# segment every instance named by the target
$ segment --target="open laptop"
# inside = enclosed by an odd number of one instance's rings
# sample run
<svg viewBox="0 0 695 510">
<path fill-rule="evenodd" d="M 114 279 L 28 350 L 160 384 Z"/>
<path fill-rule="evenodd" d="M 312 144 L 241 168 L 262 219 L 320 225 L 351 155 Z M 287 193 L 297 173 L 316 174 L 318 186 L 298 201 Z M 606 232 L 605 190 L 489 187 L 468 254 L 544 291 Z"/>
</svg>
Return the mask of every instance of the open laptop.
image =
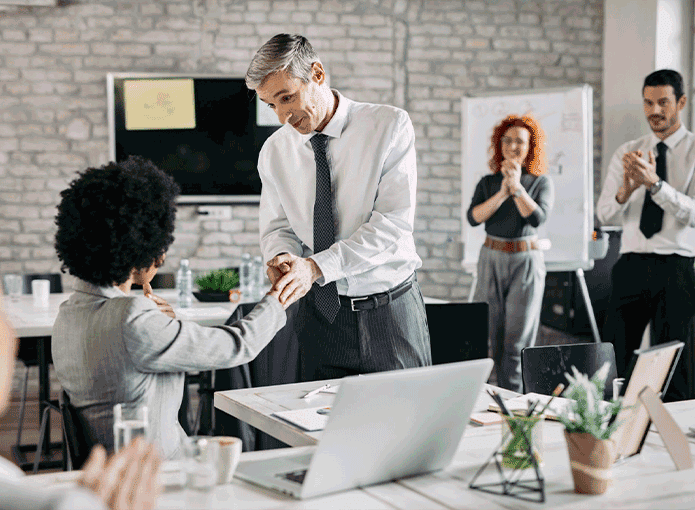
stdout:
<svg viewBox="0 0 695 510">
<path fill-rule="evenodd" d="M 492 359 L 478 360 L 347 377 L 342 379 L 325 428 L 314 453 L 240 463 L 234 475 L 240 479 L 277 490 L 301 499 L 386 481 L 448 467 L 455 454 L 479 393 L 493 366 Z"/>
</svg>

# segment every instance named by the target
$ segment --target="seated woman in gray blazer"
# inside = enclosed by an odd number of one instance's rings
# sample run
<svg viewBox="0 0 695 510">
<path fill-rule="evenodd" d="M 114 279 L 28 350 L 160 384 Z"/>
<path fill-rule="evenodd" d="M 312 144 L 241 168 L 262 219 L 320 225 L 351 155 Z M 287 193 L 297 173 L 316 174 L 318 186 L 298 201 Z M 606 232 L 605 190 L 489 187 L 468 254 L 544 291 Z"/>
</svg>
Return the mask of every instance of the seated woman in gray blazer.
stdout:
<svg viewBox="0 0 695 510">
<path fill-rule="evenodd" d="M 61 307 L 53 328 L 52 341 L 53 361 L 59 381 L 88 424 L 90 436 L 109 450 L 113 448 L 113 405 L 126 402 L 148 405 L 151 438 L 164 458 L 176 457 L 185 434 L 177 419 L 184 388 L 185 372 L 232 367 L 253 360 L 286 322 L 285 308 L 293 301 L 279 302 L 279 291 L 271 290 L 245 318 L 230 326 L 206 327 L 174 318 L 172 309 L 166 302 L 148 293 L 150 282 L 163 262 L 173 238 L 178 187 L 172 178 L 142 158 L 132 157 L 125 161 L 86 170 L 62 192 L 57 217 L 56 250 L 64 269 L 77 278 L 72 295 Z M 142 285 L 149 297 L 129 292 L 133 283 Z"/>
</svg>

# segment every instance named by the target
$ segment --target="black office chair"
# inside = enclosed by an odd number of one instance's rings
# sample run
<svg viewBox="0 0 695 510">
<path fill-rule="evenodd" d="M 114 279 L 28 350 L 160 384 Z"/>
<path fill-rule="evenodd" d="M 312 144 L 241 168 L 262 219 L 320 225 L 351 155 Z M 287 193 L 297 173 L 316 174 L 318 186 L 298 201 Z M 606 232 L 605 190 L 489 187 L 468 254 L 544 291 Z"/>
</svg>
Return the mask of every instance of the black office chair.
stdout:
<svg viewBox="0 0 695 510">
<path fill-rule="evenodd" d="M 89 429 L 86 425 L 79 410 L 74 407 L 71 403 L 66 391 L 62 390 L 59 399 L 65 441 L 67 446 L 68 460 L 68 470 L 77 469 L 81 469 L 88 457 L 92 448 L 96 443 L 89 433 Z"/>
<path fill-rule="evenodd" d="M 461 301 L 461 303 L 427 304 L 425 306 L 429 330 L 433 364 L 438 364 L 488 358 L 488 304 L 484 302 L 469 303 Z"/>
<path fill-rule="evenodd" d="M 612 343 L 581 343 L 579 344 L 571 344 L 527 347 L 522 350 L 521 357 L 523 385 L 525 393 L 533 392 L 542 394 L 550 395 L 559 383 L 569 384 L 564 373 L 572 374 L 571 366 L 575 366 L 579 372 L 587 374 L 591 377 L 607 361 L 610 367 L 605 383 L 604 392 L 604 400 L 609 400 L 613 397 L 612 382 L 617 376 L 616 359 Z"/>
<path fill-rule="evenodd" d="M 17 358 L 24 366 L 25 371 L 21 394 L 16 444 L 12 449 L 14 459 L 24 470 L 28 470 L 32 465 L 26 461 L 26 452 L 37 450 L 36 458 L 40 458 L 40 453 L 35 444 L 22 444 L 22 436 L 29 376 L 29 370 L 33 367 L 38 367 L 39 363 L 38 344 L 42 342 L 48 358 L 48 362 L 52 363 L 50 351 L 50 337 L 39 338 L 36 342 L 20 342 Z M 63 287 L 60 273 L 51 273 L 43 274 L 36 273 L 24 275 L 24 292 L 31 288 L 31 281 L 38 279 L 45 279 L 50 281 L 49 292 L 54 293 L 63 293 Z M 41 401 L 41 405 L 44 409 L 41 419 L 40 434 L 41 441 L 36 444 L 43 445 L 48 419 L 48 414 L 51 410 L 58 411 L 58 400 L 49 401 Z M 46 445 L 49 449 L 60 448 L 60 443 Z M 55 467 L 60 464 L 50 463 L 45 467 Z M 37 464 L 36 459 L 32 467 L 36 473 Z"/>
</svg>

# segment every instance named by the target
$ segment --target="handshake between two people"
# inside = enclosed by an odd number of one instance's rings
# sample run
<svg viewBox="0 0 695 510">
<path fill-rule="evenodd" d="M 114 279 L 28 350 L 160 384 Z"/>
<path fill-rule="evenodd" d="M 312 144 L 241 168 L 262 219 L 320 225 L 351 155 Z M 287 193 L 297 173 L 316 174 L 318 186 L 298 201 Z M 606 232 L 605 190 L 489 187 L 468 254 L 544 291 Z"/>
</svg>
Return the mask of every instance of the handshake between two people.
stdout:
<svg viewBox="0 0 695 510">
<path fill-rule="evenodd" d="M 282 253 L 267 262 L 267 274 L 272 286 L 268 294 L 276 297 L 283 307 L 285 309 L 305 295 L 310 290 L 313 283 L 322 276 L 322 272 L 313 259 L 299 257 L 289 253 Z"/>
</svg>

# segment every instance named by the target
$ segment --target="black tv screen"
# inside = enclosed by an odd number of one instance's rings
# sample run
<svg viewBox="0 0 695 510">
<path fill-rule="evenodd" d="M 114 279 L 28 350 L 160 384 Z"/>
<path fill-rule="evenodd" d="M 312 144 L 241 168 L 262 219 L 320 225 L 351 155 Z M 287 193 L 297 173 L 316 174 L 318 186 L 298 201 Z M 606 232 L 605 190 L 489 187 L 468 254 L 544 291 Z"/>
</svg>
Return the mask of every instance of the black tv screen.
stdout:
<svg viewBox="0 0 695 510">
<path fill-rule="evenodd" d="M 111 160 L 121 161 L 132 155 L 140 155 L 150 160 L 163 170 L 172 175 L 181 188 L 180 203 L 197 203 L 259 202 L 261 183 L 257 168 L 258 154 L 264 142 L 280 126 L 272 112 L 256 111 L 259 106 L 254 92 L 247 89 L 243 79 L 219 76 L 140 74 L 112 74 L 107 76 L 109 100 L 110 151 Z"/>
</svg>

